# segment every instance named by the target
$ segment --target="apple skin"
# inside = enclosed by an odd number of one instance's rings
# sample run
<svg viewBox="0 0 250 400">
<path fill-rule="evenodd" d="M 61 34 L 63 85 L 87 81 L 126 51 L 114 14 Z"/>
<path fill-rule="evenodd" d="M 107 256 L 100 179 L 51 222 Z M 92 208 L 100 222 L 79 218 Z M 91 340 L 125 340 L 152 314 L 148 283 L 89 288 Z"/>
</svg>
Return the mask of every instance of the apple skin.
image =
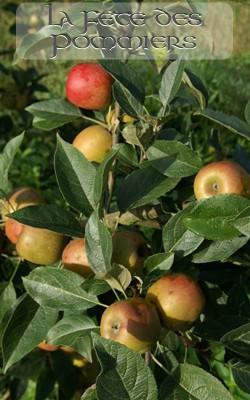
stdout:
<svg viewBox="0 0 250 400">
<path fill-rule="evenodd" d="M 239 195 L 245 197 L 250 197 L 250 177 L 243 167 L 234 162 L 228 161 L 221 161 L 217 162 L 214 162 L 203 167 L 198 173 L 195 178 L 194 183 L 194 192 L 197 200 L 210 197 L 221 194 L 234 194 Z"/>
<path fill-rule="evenodd" d="M 57 351 L 59 348 L 59 346 L 54 346 L 49 344 L 45 342 L 45 340 L 43 341 L 42 342 L 38 344 L 38 347 L 42 350 L 46 351 L 51 352 Z"/>
<path fill-rule="evenodd" d="M 99 64 L 93 63 L 81 63 L 74 66 L 69 72 L 66 84 L 66 96 L 69 102 L 70 102 L 76 106 L 89 110 L 99 110 L 108 106 L 111 102 L 112 87 L 113 79 Z"/>
<path fill-rule="evenodd" d="M 62 255 L 62 262 L 65 268 L 74 272 L 86 278 L 94 273 L 93 272 L 89 264 L 87 257 L 85 246 L 85 238 L 77 238 L 68 243 L 64 249 Z"/>
<path fill-rule="evenodd" d="M 76 136 L 73 142 L 73 146 L 76 148 L 91 162 L 101 163 L 108 154 L 112 146 L 112 136 L 109 131 L 102 127 L 98 125 L 94 125 L 84 129 Z"/>
<path fill-rule="evenodd" d="M 144 261 L 149 257 L 150 253 L 147 242 L 143 236 L 140 233 L 131 231 L 120 231 L 113 234 L 112 239 L 113 245 L 112 262 L 115 263 L 120 264 L 127 268 L 131 273 L 133 275 L 140 275 L 143 273 L 143 269 Z"/>
<path fill-rule="evenodd" d="M 23 229 L 24 225 L 17 221 L 9 218 L 8 219 L 5 224 L 5 233 L 8 239 L 14 244 L 16 244 L 21 233 Z"/>
<path fill-rule="evenodd" d="M 6 215 L 24 207 L 32 205 L 36 205 L 40 204 L 45 203 L 45 199 L 44 198 L 35 188 L 29 186 L 25 186 L 27 187 L 18 188 L 11 192 L 7 197 L 7 199 L 2 202 L 2 210 L 1 208 L 2 215 L 2 219 L 6 221 L 8 218 Z"/>
<path fill-rule="evenodd" d="M 100 324 L 100 330 L 101 336 L 107 339 L 111 339 L 125 345 L 129 348 L 139 353 L 144 353 L 150 350 L 155 346 L 160 334 L 161 326 L 160 319 L 155 306 L 147 301 L 143 298 L 137 297 L 119 301 L 112 304 L 105 310 L 102 316 Z"/>
<path fill-rule="evenodd" d="M 148 290 L 146 297 L 147 300 L 156 306 L 162 322 L 163 326 L 169 330 L 178 331 L 185 331 L 190 329 L 203 311 L 205 304 L 205 298 L 200 287 L 194 279 L 185 274 L 179 273 L 180 274 L 168 274 L 162 277 L 153 284 Z"/>
<path fill-rule="evenodd" d="M 53 264 L 60 260 L 64 248 L 67 242 L 67 238 L 65 236 L 46 230 L 32 227 L 28 226 L 24 226 L 22 231 L 18 238 L 16 245 L 16 251 L 20 257 L 35 264 L 44 265 L 48 265 Z"/>
</svg>

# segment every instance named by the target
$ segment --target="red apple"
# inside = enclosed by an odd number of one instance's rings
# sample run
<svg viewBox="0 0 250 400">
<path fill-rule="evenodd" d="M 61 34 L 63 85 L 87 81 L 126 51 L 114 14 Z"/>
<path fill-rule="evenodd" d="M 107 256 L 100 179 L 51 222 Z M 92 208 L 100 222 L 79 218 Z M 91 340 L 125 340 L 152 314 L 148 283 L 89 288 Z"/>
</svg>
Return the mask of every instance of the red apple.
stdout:
<svg viewBox="0 0 250 400">
<path fill-rule="evenodd" d="M 16 244 L 18 240 L 18 238 L 22 231 L 24 227 L 24 225 L 17 221 L 9 218 L 6 222 L 5 227 L 5 233 L 8 239 L 14 244 Z"/>
<path fill-rule="evenodd" d="M 73 142 L 73 146 L 79 150 L 88 160 L 92 162 L 101 163 L 108 154 L 112 146 L 112 136 L 108 130 L 103 127 L 99 125 L 94 125 L 84 129 L 76 136 Z"/>
<path fill-rule="evenodd" d="M 243 167 L 234 162 L 228 161 L 221 161 L 217 162 L 214 162 L 203 167 L 198 173 L 195 178 L 194 183 L 194 192 L 197 200 L 204 198 L 208 198 L 220 194 L 234 194 L 246 197 L 250 197 L 250 177 Z"/>
<path fill-rule="evenodd" d="M 150 252 L 147 241 L 145 239 L 140 233 L 132 231 L 118 231 L 112 236 L 113 248 L 112 258 L 112 262 L 123 265 L 125 267 L 130 271 L 132 275 L 141 275 L 143 271 L 143 266 L 146 259 L 150 254 Z"/>
<path fill-rule="evenodd" d="M 101 319 L 100 328 L 101 336 L 105 338 L 110 339 L 125 345 L 129 348 L 139 353 L 143 353 L 150 350 L 155 346 L 160 334 L 161 326 L 160 320 L 158 314 L 154 305 L 142 298 L 129 298 L 131 299 L 122 300 L 112 304 L 104 311 Z"/>
<path fill-rule="evenodd" d="M 108 106 L 111 101 L 111 94 L 113 79 L 99 64 L 93 63 L 82 63 L 74 66 L 69 72 L 66 84 L 66 96 L 69 102 L 79 107 L 90 110 L 99 110 Z"/>
<path fill-rule="evenodd" d="M 65 268 L 79 274 L 84 277 L 88 277 L 89 275 L 94 274 L 89 264 L 86 253 L 85 244 L 85 238 L 77 238 L 68 243 L 64 250 L 62 254 L 62 262 Z"/>
<path fill-rule="evenodd" d="M 178 274 L 168 274 L 162 277 L 153 284 L 149 289 L 146 295 L 146 299 L 155 305 L 159 313 L 162 323 L 167 329 L 177 331 L 184 331 L 191 328 L 200 315 L 205 305 L 205 299 L 200 287 L 194 279 L 187 275 L 182 273 Z"/>
</svg>

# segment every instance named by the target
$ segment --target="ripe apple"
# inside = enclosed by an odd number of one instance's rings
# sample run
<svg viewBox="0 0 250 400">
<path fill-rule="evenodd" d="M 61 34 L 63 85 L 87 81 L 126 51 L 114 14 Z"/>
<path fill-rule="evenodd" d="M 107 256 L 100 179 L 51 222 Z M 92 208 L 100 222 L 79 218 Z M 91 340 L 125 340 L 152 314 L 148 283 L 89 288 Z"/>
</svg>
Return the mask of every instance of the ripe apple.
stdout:
<svg viewBox="0 0 250 400">
<path fill-rule="evenodd" d="M 105 310 L 102 316 L 100 324 L 100 332 L 102 337 L 116 341 L 139 353 L 143 353 L 150 350 L 155 346 L 160 334 L 161 326 L 160 319 L 155 306 L 143 298 L 137 297 L 119 301 L 112 304 Z"/>
<path fill-rule="evenodd" d="M 101 163 L 108 154 L 112 146 L 112 135 L 104 128 L 98 125 L 94 125 L 84 129 L 76 136 L 73 142 L 73 146 L 79 150 L 89 161 L 94 162 Z"/>
<path fill-rule="evenodd" d="M 20 257 L 35 264 L 46 265 L 53 264 L 61 259 L 62 252 L 66 244 L 67 240 L 65 236 L 46 230 L 32 227 L 28 226 L 24 226 L 22 231 L 18 238 L 16 246 L 16 251 Z"/>
<path fill-rule="evenodd" d="M 50 352 L 53 352 L 59 349 L 59 346 L 54 346 L 47 343 L 46 342 L 45 340 L 43 341 L 42 342 L 38 344 L 38 347 L 42 350 Z"/>
<path fill-rule="evenodd" d="M 234 194 L 246 197 L 250 197 L 250 177 L 246 171 L 243 167 L 234 162 L 228 161 L 220 161 L 218 162 L 214 162 L 203 167 L 198 173 L 195 178 L 194 183 L 194 192 L 197 200 L 204 198 L 208 198 L 220 194 Z"/>
<path fill-rule="evenodd" d="M 105 108 L 110 104 L 113 79 L 99 64 L 93 63 L 82 63 L 74 66 L 69 72 L 66 84 L 66 96 L 69 102 L 70 102 L 76 106 L 89 110 L 99 110 Z"/>
<path fill-rule="evenodd" d="M 23 229 L 24 225 L 17 221 L 12 219 L 8 218 L 5 224 L 5 233 L 8 239 L 14 244 L 16 244 L 19 236 L 21 233 Z"/>
<path fill-rule="evenodd" d="M 118 231 L 120 232 L 115 232 L 112 238 L 113 245 L 112 262 L 123 265 L 125 267 L 130 271 L 132 275 L 141 275 L 143 271 L 143 267 L 145 259 L 150 255 L 150 251 L 146 240 L 140 233 L 132 231 Z"/>
<path fill-rule="evenodd" d="M 2 203 L 2 210 L 1 208 L 2 215 L 2 219 L 6 221 L 9 218 L 6 215 L 24 207 L 32 205 L 35 205 L 44 203 L 45 201 L 44 197 L 35 189 L 33 187 L 27 186 L 25 187 L 19 188 L 12 191 Z"/>
<path fill-rule="evenodd" d="M 159 313 L 162 323 L 167 329 L 175 331 L 184 331 L 191 328 L 200 315 L 205 305 L 205 299 L 200 287 L 194 279 L 187 275 L 182 273 L 176 274 L 168 274 L 162 277 L 153 284 L 149 289 L 146 295 L 146 299 L 155 305 Z"/>
<path fill-rule="evenodd" d="M 74 272 L 86 278 L 87 277 L 94 273 L 93 272 L 89 264 L 87 257 L 85 246 L 85 238 L 77 238 L 68 243 L 64 249 L 62 255 L 62 262 L 65 268 Z"/>
</svg>

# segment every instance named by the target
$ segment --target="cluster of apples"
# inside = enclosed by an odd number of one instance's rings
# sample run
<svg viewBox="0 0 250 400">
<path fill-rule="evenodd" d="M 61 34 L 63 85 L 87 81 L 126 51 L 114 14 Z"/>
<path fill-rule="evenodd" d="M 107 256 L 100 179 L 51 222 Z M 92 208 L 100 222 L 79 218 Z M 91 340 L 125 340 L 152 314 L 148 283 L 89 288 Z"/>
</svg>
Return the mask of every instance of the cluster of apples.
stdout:
<svg viewBox="0 0 250 400">
<path fill-rule="evenodd" d="M 68 75 L 65 90 L 66 88 L 66 96 L 68 101 L 78 107 L 88 110 L 99 110 L 104 109 L 110 105 L 112 98 L 112 88 L 113 80 L 112 76 L 105 71 L 100 65 L 96 63 L 87 62 L 75 65 L 70 71 Z M 100 125 L 92 125 L 82 130 L 75 138 L 72 144 L 76 148 L 91 162 L 101 163 L 109 152 L 112 146 L 112 136 L 108 129 L 113 126 L 115 122 L 115 113 L 114 109 L 110 109 L 106 116 L 107 129 Z M 125 123 L 129 122 L 133 123 L 136 119 L 125 114 L 121 116 L 121 122 Z"/>
<path fill-rule="evenodd" d="M 21 188 L 16 189 L 8 195 L 6 199 L 2 203 L 2 220 L 5 221 L 5 233 L 7 237 L 16 247 L 16 251 L 20 257 L 36 264 L 47 265 L 52 264 L 60 260 L 62 252 L 67 242 L 67 238 L 54 232 L 25 225 L 15 220 L 8 218 L 7 215 L 17 210 L 28 206 L 37 205 L 45 203 L 44 197 L 33 187 L 26 186 Z"/>
</svg>

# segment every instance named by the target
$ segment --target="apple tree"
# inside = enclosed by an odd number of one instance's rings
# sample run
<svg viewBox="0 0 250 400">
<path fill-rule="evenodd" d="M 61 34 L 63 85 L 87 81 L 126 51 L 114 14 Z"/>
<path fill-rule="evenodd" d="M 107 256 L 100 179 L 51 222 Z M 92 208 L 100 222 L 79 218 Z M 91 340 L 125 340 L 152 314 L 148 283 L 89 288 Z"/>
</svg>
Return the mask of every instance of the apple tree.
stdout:
<svg viewBox="0 0 250 400">
<path fill-rule="evenodd" d="M 33 117 L 33 125 L 48 135 L 57 135 L 57 144 L 54 153 L 54 174 L 65 206 L 39 201 L 21 207 L 11 204 L 8 175 L 16 152 L 23 147 L 23 133 L 7 142 L 0 159 L 0 178 L 2 206 L 8 204 L 7 221 L 16 221 L 23 226 L 14 246 L 2 233 L 3 248 L 1 257 L 0 310 L 0 326 L 3 378 L 11 387 L 16 399 L 24 391 L 28 380 L 36 381 L 35 400 L 46 399 L 54 389 L 60 399 L 102 400 L 107 399 L 153 400 L 190 399 L 228 400 L 250 398 L 250 259 L 249 255 L 250 217 L 250 201 L 245 187 L 249 182 L 250 106 L 246 105 L 245 120 L 209 108 L 209 90 L 193 62 L 178 58 L 160 65 L 151 59 L 151 79 L 157 82 L 154 93 L 146 92 L 139 62 L 101 59 L 89 65 L 106 76 L 111 95 L 109 101 L 105 98 L 103 107 L 77 107 L 64 92 L 60 98 L 36 102 L 25 108 Z M 220 135 L 225 132 L 235 146 L 240 141 L 241 166 L 230 162 L 230 169 L 223 168 L 222 177 L 215 167 L 209 177 L 204 173 L 199 185 L 218 185 L 218 178 L 224 183 L 232 181 L 232 166 L 243 171 L 244 191 L 224 191 L 215 195 L 195 197 L 193 180 L 200 170 L 214 161 L 232 161 L 233 153 L 226 155 L 221 150 Z M 90 128 L 95 150 L 103 151 L 102 144 L 95 142 L 95 131 L 106 131 L 112 141 L 99 160 L 91 159 L 91 148 L 86 154 L 84 144 L 78 146 L 62 137 L 60 129 L 80 120 L 85 123 L 85 130 Z M 120 303 L 139 304 L 135 319 L 131 311 L 126 308 L 119 314 L 119 323 L 112 312 L 112 336 L 101 333 L 107 330 L 106 321 L 100 326 L 103 314 Z M 167 289 L 159 285 L 154 292 L 155 283 L 174 276 L 186 278 Z M 165 311 L 156 307 L 162 297 L 175 323 L 164 325 Z M 61 256 L 68 243 L 73 249 L 68 260 Z M 189 311 L 195 314 L 191 323 L 182 323 Z M 153 313 L 147 320 L 144 302 Z M 122 341 L 117 340 L 121 327 L 124 334 Z M 209 144 L 209 151 L 204 151 L 204 142 Z M 143 341 L 150 342 L 150 346 L 140 346 Z M 81 273 L 79 265 L 86 269 Z M 151 295 L 155 298 L 149 303 Z"/>
</svg>

